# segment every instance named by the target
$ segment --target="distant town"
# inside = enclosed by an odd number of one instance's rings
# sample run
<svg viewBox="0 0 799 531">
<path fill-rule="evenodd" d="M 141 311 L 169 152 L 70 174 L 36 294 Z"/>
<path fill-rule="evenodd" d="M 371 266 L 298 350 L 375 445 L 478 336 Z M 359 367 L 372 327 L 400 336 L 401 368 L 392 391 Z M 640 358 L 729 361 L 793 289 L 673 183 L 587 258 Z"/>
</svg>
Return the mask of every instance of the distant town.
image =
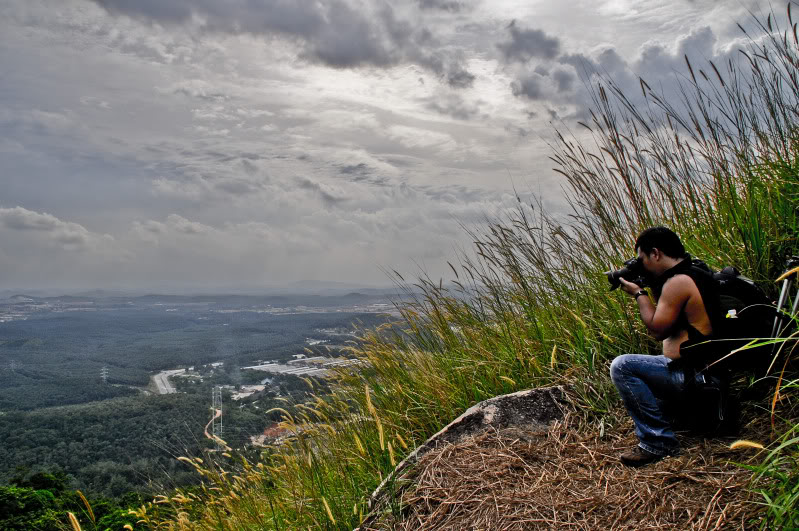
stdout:
<svg viewBox="0 0 799 531">
<path fill-rule="evenodd" d="M 243 370 L 254 370 L 274 374 L 301 376 L 311 376 L 323 378 L 329 375 L 332 369 L 357 365 L 362 362 L 356 360 L 336 357 L 314 356 L 307 356 L 303 354 L 295 354 L 293 359 L 284 364 L 270 361 L 258 361 L 255 365 L 239 367 Z M 203 378 L 193 366 L 182 369 L 175 369 L 162 371 L 152 377 L 159 394 L 169 394 L 177 392 L 176 388 L 170 383 L 170 378 L 180 378 L 190 382 L 202 382 Z M 273 379 L 267 376 L 259 384 L 247 385 L 222 385 L 218 387 L 231 391 L 231 400 L 240 400 L 256 393 L 264 391 Z M 218 367 L 223 365 L 222 361 L 209 364 Z"/>
</svg>

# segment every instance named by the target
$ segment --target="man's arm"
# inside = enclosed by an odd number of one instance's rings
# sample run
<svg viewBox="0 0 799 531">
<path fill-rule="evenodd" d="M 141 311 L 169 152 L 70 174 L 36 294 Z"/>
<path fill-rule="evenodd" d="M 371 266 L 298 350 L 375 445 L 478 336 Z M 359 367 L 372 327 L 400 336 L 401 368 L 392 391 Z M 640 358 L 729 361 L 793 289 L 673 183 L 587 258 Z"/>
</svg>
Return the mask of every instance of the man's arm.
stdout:
<svg viewBox="0 0 799 531">
<path fill-rule="evenodd" d="M 642 320 L 651 335 L 659 341 L 667 338 L 690 296 L 689 285 L 685 282 L 690 282 L 689 278 L 683 275 L 678 275 L 668 279 L 664 285 L 657 305 L 654 305 L 648 296 L 637 296 L 637 302 Z M 642 289 L 637 285 L 620 279 L 624 291 L 632 296 Z"/>
</svg>

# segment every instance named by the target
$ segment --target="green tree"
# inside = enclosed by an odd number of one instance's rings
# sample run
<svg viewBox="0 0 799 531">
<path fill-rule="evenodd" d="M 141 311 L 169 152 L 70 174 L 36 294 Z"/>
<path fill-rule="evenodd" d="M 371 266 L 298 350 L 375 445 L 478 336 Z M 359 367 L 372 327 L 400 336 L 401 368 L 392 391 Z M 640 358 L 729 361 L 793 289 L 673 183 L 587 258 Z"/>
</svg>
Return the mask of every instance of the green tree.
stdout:
<svg viewBox="0 0 799 531">
<path fill-rule="evenodd" d="M 12 486 L 8 487 L 0 487 L 0 529 L 7 530 L 28 530 L 33 529 L 42 530 L 59 529 L 59 513 L 55 495 L 49 490 L 40 490 Z"/>
</svg>

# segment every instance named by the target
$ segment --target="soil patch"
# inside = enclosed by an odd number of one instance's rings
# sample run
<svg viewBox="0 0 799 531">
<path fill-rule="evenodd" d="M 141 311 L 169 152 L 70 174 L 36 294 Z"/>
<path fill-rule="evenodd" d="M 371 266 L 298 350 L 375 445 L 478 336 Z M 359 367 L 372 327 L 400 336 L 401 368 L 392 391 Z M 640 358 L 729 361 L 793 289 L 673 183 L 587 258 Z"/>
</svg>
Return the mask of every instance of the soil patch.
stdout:
<svg viewBox="0 0 799 531">
<path fill-rule="evenodd" d="M 640 469 L 625 468 L 618 461 L 619 454 L 637 444 L 630 425 L 615 431 L 628 435 L 603 434 L 600 430 L 581 429 L 567 417 L 542 430 L 526 430 L 522 427 L 497 427 L 493 424 L 479 432 L 429 450 L 392 482 L 390 502 L 382 505 L 361 529 L 431 529 L 442 530 L 487 529 L 519 530 L 528 529 L 609 529 L 630 530 L 653 529 L 746 529 L 755 527 L 762 498 L 747 489 L 752 473 L 731 461 L 745 461 L 749 453 L 729 450 L 729 440 L 682 437 L 683 454 Z"/>
</svg>

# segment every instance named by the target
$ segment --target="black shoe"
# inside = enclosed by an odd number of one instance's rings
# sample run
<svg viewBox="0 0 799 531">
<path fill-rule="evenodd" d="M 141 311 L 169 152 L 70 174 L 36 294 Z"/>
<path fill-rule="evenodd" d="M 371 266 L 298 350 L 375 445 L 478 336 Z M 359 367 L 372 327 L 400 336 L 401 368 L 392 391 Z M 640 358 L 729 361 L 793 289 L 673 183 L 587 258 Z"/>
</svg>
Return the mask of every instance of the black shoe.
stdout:
<svg viewBox="0 0 799 531">
<path fill-rule="evenodd" d="M 629 451 L 624 453 L 620 456 L 620 460 L 624 465 L 632 467 L 641 467 L 659 461 L 665 457 L 657 454 L 652 453 L 637 446 Z"/>
</svg>

